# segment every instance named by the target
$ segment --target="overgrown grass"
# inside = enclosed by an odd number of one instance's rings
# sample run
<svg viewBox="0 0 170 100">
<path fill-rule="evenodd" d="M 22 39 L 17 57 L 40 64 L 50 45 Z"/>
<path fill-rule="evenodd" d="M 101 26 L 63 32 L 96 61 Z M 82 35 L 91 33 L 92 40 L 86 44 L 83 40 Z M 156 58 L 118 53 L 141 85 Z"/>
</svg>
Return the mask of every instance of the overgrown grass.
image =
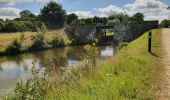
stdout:
<svg viewBox="0 0 170 100">
<path fill-rule="evenodd" d="M 7 46 L 6 53 L 13 54 L 19 53 L 23 51 L 24 49 L 23 44 L 24 38 L 24 34 L 21 34 L 20 38 L 19 39 L 15 39 L 8 47 Z"/>
<path fill-rule="evenodd" d="M 55 76 L 55 74 L 47 74 L 47 76 L 53 76 L 50 78 L 46 78 L 40 79 L 35 75 L 35 80 L 31 82 L 31 84 L 27 83 L 31 81 L 29 81 L 23 86 L 17 85 L 16 91 L 9 94 L 6 99 L 17 98 L 18 94 L 21 99 L 26 99 L 26 96 L 28 96 L 28 99 L 32 99 L 36 98 L 38 99 L 53 100 L 150 100 L 155 99 L 155 92 L 157 85 L 158 78 L 160 70 L 159 55 L 159 47 L 160 49 L 159 38 L 160 37 L 159 32 L 161 30 L 155 29 L 153 32 L 153 50 L 152 54 L 147 52 L 147 32 L 139 38 L 130 43 L 126 46 L 121 49 L 114 58 L 107 61 L 103 63 L 99 63 L 91 70 L 83 70 L 79 68 L 77 69 L 73 68 L 72 73 L 65 74 L 70 78 L 65 77 L 61 77 L 59 73 Z"/>
<path fill-rule="evenodd" d="M 26 32 L 20 33 L 22 32 L 17 32 L 15 33 L 6 33 L 0 34 L 0 52 L 5 52 L 6 49 L 11 43 L 12 42 L 16 39 L 20 37 L 21 34 L 24 34 L 25 38 L 24 39 L 23 44 L 25 47 L 26 48 L 30 47 L 32 44 L 35 37 L 37 33 L 35 32 Z M 56 38 L 56 35 L 63 38 L 63 39 L 65 43 L 66 44 L 70 43 L 70 41 L 65 32 L 64 33 L 64 29 L 59 29 L 57 30 L 49 30 L 45 33 L 45 37 L 47 40 L 48 41 L 52 41 L 55 36 Z"/>
</svg>

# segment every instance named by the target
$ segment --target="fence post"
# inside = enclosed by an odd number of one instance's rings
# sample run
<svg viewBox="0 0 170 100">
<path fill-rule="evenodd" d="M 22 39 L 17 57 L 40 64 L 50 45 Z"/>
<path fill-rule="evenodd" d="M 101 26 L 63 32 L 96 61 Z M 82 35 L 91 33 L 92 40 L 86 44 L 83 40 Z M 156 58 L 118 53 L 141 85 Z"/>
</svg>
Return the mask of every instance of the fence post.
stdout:
<svg viewBox="0 0 170 100">
<path fill-rule="evenodd" d="M 151 52 L 152 38 L 152 32 L 150 30 L 148 37 L 148 52 Z"/>
</svg>

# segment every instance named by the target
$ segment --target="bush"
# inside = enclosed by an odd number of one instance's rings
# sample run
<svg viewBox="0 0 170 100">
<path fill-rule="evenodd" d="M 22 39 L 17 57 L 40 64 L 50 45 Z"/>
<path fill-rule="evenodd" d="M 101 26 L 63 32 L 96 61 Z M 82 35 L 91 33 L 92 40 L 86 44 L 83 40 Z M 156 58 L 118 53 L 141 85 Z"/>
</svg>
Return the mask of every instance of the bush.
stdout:
<svg viewBox="0 0 170 100">
<path fill-rule="evenodd" d="M 4 28 L 4 22 L 0 20 L 0 32 L 2 32 Z"/>
<path fill-rule="evenodd" d="M 49 43 L 53 46 L 51 47 L 63 47 L 65 44 L 63 38 L 61 37 L 55 36 L 57 37 L 53 37 L 55 38 Z"/>
<path fill-rule="evenodd" d="M 160 25 L 162 28 L 166 28 L 170 27 L 170 20 L 163 20 Z"/>
<path fill-rule="evenodd" d="M 8 47 L 7 46 L 6 53 L 10 54 L 14 54 L 21 53 L 24 49 L 23 45 L 22 44 L 24 40 L 24 34 L 22 34 L 19 39 L 15 39 Z"/>
<path fill-rule="evenodd" d="M 45 25 L 43 22 L 39 21 L 33 22 L 33 23 L 30 21 L 7 21 L 3 22 L 5 21 L 0 21 L 0 32 L 17 32 L 32 31 L 37 31 L 36 27 L 42 26 L 46 26 Z"/>
<path fill-rule="evenodd" d="M 72 25 L 82 25 L 86 24 L 85 21 L 84 21 L 80 19 L 76 19 L 78 20 L 74 20 L 72 23 Z"/>
<path fill-rule="evenodd" d="M 46 27 L 45 25 L 42 25 L 41 28 L 38 28 L 37 26 L 37 34 L 35 38 L 35 41 L 34 39 L 32 46 L 28 49 L 32 51 L 33 50 L 40 50 L 45 48 L 49 48 L 50 46 L 47 42 L 46 37 L 45 39 Z"/>
<path fill-rule="evenodd" d="M 5 21 L 4 32 L 18 32 L 29 31 L 33 31 L 33 29 L 34 27 L 32 22 L 28 21 L 7 21 L 6 23 Z"/>
<path fill-rule="evenodd" d="M 33 23 L 34 25 L 33 31 L 37 31 L 37 27 L 40 28 L 41 28 L 42 25 L 46 30 L 46 26 L 45 23 L 44 23 L 40 21 L 37 21 Z"/>
</svg>

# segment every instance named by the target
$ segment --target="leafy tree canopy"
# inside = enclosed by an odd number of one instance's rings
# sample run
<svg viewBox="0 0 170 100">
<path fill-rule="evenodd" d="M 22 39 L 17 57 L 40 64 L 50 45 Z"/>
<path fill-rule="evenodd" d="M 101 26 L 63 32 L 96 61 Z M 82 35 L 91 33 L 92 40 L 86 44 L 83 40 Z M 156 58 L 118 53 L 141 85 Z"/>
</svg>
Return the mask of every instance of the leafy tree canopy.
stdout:
<svg viewBox="0 0 170 100">
<path fill-rule="evenodd" d="M 170 20 L 163 20 L 160 25 L 162 28 L 166 28 L 170 27 Z"/>
<path fill-rule="evenodd" d="M 108 17 L 108 20 L 113 20 L 117 19 L 121 22 L 128 22 L 130 17 L 126 14 L 121 13 L 119 14 L 115 14 L 113 15 Z"/>
<path fill-rule="evenodd" d="M 27 10 L 23 10 L 25 11 L 20 12 L 20 16 L 21 18 L 20 19 L 26 21 L 35 21 L 36 20 L 36 16 L 32 13 L 30 12 L 32 11 Z M 19 19 L 15 19 L 18 20 L 19 20 Z"/>
<path fill-rule="evenodd" d="M 143 13 L 137 12 L 139 13 L 134 14 L 131 18 L 130 20 L 133 21 L 143 21 L 144 20 L 144 16 Z"/>
<path fill-rule="evenodd" d="M 41 15 L 40 15 L 43 21 L 44 21 L 49 25 L 54 25 L 58 27 L 62 27 L 63 26 L 65 22 L 65 18 L 66 12 L 62 7 L 63 6 L 53 1 L 51 1 L 46 5 L 44 7 L 41 11 Z"/>
<path fill-rule="evenodd" d="M 72 13 L 72 14 L 67 15 L 67 18 L 66 23 L 69 25 L 74 21 L 79 18 L 78 17 L 76 14 Z"/>
</svg>

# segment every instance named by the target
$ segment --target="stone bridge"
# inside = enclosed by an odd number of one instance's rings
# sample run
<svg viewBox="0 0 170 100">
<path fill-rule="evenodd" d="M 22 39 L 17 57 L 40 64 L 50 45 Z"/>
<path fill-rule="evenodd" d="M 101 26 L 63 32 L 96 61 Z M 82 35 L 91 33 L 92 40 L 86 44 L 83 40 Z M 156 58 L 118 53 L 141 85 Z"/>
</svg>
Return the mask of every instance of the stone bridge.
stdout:
<svg viewBox="0 0 170 100">
<path fill-rule="evenodd" d="M 138 37 L 142 35 L 143 33 L 152 29 L 158 28 L 159 26 L 159 21 L 143 21 L 139 22 L 130 22 L 126 24 L 124 23 L 119 22 L 115 23 L 112 25 L 81 25 L 67 26 L 66 31 L 67 32 L 71 33 L 75 33 L 75 30 L 79 36 L 80 34 L 80 37 L 90 40 L 96 39 L 94 38 L 96 37 L 106 37 L 105 33 L 101 31 L 104 29 L 113 29 L 113 30 L 115 34 L 114 34 L 112 39 L 115 41 L 129 41 L 133 40 Z"/>
</svg>

